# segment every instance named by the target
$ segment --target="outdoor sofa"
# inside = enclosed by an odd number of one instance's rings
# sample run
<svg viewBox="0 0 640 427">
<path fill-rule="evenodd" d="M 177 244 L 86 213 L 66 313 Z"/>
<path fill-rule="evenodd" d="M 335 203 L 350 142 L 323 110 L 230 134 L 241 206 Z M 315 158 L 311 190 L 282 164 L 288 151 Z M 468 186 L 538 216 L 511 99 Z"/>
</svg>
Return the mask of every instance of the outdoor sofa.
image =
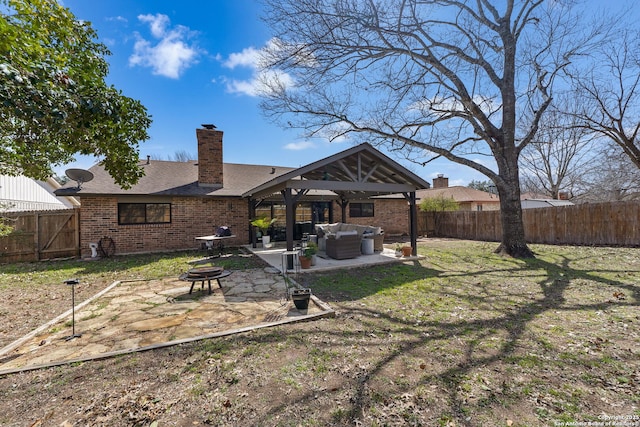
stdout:
<svg viewBox="0 0 640 427">
<path fill-rule="evenodd" d="M 333 224 L 324 224 L 316 225 L 316 233 L 318 237 L 319 246 L 320 250 L 324 249 L 329 257 L 336 259 L 345 259 L 358 257 L 361 253 L 361 243 L 363 238 L 372 238 L 374 241 L 374 251 L 382 251 L 384 234 L 382 228 L 378 227 L 344 223 L 335 223 Z"/>
</svg>

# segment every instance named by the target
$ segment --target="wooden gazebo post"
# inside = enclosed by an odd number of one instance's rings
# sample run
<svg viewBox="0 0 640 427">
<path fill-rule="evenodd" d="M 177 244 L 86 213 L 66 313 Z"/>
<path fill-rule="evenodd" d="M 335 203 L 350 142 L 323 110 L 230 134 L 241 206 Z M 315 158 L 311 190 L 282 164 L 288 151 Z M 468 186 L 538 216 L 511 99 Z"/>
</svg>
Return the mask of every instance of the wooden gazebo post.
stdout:
<svg viewBox="0 0 640 427">
<path fill-rule="evenodd" d="M 417 257 L 417 236 L 418 232 L 417 223 L 417 216 L 416 195 L 416 191 L 409 192 L 410 217 L 410 231 L 411 237 L 412 255 Z"/>
<path fill-rule="evenodd" d="M 294 196 L 291 188 L 288 187 L 281 191 L 286 207 L 286 229 L 287 247 L 287 251 L 292 251 L 294 248 L 294 239 L 295 217 L 295 212 L 297 201 L 308 191 L 302 191 Z M 287 262 L 287 269 L 293 269 L 293 257 L 288 257 Z"/>
<path fill-rule="evenodd" d="M 339 200 L 337 202 L 338 204 L 341 208 L 341 216 L 342 222 L 346 223 L 347 222 L 346 209 L 349 203 L 349 200 L 343 197 L 345 196 L 341 195 Z"/>
</svg>

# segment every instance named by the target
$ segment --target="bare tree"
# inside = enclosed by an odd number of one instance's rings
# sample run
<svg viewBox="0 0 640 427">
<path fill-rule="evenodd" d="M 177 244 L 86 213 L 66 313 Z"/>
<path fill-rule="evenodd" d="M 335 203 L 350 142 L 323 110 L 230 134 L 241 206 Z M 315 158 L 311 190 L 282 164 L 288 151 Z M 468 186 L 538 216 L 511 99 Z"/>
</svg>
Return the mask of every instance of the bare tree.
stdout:
<svg viewBox="0 0 640 427">
<path fill-rule="evenodd" d="M 640 168 L 636 167 L 629 157 L 612 141 L 608 144 L 604 144 L 596 155 L 594 166 L 589 173 L 583 176 L 581 184 L 581 191 L 575 199 L 579 202 L 590 202 L 640 200 Z"/>
<path fill-rule="evenodd" d="M 488 0 L 267 0 L 267 21 L 275 32 L 266 60 L 264 110 L 285 124 L 303 129 L 307 136 L 328 136 L 332 138 L 353 134 L 423 165 L 437 157 L 443 157 L 481 172 L 495 183 L 500 196 L 502 224 L 502 241 L 496 252 L 522 257 L 533 256 L 525 241 L 521 210 L 518 160 L 521 152 L 536 136 L 540 120 L 552 101 L 552 93 L 558 77 L 573 58 L 589 50 L 602 36 L 601 27 L 584 21 L 573 6 L 576 1 L 506 0 L 499 6 Z M 482 156 L 495 161 L 495 170 L 475 158 Z M 526 125 L 519 129 L 515 124 L 526 121 Z"/>
<path fill-rule="evenodd" d="M 492 181 L 487 180 L 481 181 L 472 180 L 467 186 L 468 188 L 472 188 L 477 190 L 492 193 L 496 192 L 495 191 L 495 186 Z"/>
<path fill-rule="evenodd" d="M 576 110 L 580 102 L 579 98 L 569 95 L 561 97 L 541 120 L 536 138 L 522 151 L 520 164 L 522 169 L 521 182 L 524 188 L 532 189 L 559 200 L 561 191 L 573 196 L 578 192 L 584 175 L 588 173 L 593 166 L 593 133 L 587 129 L 579 125 L 577 118 L 568 112 Z"/>
<path fill-rule="evenodd" d="M 169 156 L 168 160 L 172 160 L 178 162 L 188 162 L 197 159 L 197 156 L 194 155 L 184 150 L 180 151 L 176 151 L 173 156 L 173 157 Z"/>
<path fill-rule="evenodd" d="M 575 115 L 582 122 L 584 127 L 598 135 L 609 139 L 619 146 L 635 165 L 640 168 L 640 35 L 637 31 L 624 31 L 620 39 L 605 44 L 599 49 L 593 52 L 594 66 L 586 72 L 579 68 L 572 71 L 576 88 L 584 102 L 584 108 Z"/>
</svg>

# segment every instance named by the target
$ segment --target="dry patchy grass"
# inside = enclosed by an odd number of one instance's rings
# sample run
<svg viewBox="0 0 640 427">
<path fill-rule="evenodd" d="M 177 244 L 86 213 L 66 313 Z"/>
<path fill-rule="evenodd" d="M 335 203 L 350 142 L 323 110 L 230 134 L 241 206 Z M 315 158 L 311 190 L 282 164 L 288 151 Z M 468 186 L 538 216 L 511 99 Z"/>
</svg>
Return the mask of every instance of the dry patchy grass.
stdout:
<svg viewBox="0 0 640 427">
<path fill-rule="evenodd" d="M 492 254 L 495 244 L 459 241 L 427 240 L 418 249 L 427 258 L 417 263 L 305 275 L 304 283 L 339 312 L 336 318 L 285 326 L 105 360 L 0 377 L 0 400 L 8 403 L 0 416 L 1 425 L 59 425 L 65 421 L 73 425 L 206 425 L 307 426 L 326 425 L 405 426 L 543 426 L 602 420 L 604 416 L 640 417 L 640 309 L 640 253 L 639 249 L 535 246 L 536 260 L 511 260 Z M 10 287 L 5 284 L 29 273 L 22 271 L 0 276 L 0 302 Z M 2 304 L 5 315 L 25 308 Z M 43 292 L 44 283 L 32 291 Z"/>
</svg>

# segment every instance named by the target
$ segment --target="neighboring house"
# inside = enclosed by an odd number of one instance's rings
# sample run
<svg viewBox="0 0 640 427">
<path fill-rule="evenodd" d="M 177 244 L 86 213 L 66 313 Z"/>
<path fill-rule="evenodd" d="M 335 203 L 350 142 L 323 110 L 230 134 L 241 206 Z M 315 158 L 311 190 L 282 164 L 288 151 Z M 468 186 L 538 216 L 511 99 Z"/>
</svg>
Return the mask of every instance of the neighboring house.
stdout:
<svg viewBox="0 0 640 427">
<path fill-rule="evenodd" d="M 78 189 L 71 183 L 56 192 L 58 196 L 76 195 L 81 201 L 80 229 L 81 251 L 84 256 L 90 255 L 89 244 L 107 236 L 114 241 L 116 254 L 191 249 L 199 247 L 194 237 L 214 234 L 218 226 L 228 226 L 236 237 L 229 244 L 248 244 L 251 239 L 250 218 L 254 215 L 265 215 L 278 218 L 279 229 L 284 230 L 286 205 L 279 200 L 295 183 L 332 182 L 334 176 L 347 175 L 357 181 L 354 186 L 378 188 L 377 184 L 369 182 L 383 175 L 395 179 L 408 177 L 413 188 L 428 188 L 428 184 L 366 144 L 345 151 L 351 158 L 341 158 L 339 154 L 326 159 L 332 163 L 322 164 L 320 169 L 313 169 L 314 164 L 298 169 L 278 166 L 223 163 L 223 133 L 209 124 L 203 129 L 197 129 L 198 161 L 185 162 L 146 160 L 139 162 L 146 174 L 129 190 L 121 189 L 99 164 L 89 169 L 95 177 Z M 357 200 L 354 193 L 349 191 L 349 183 L 343 181 L 335 185 L 345 186 L 341 197 L 349 197 L 348 209 L 343 209 L 336 193 L 326 190 L 302 190 L 303 196 L 295 209 L 296 222 L 306 224 L 341 221 L 380 226 L 388 233 L 407 233 L 409 229 L 408 203 L 402 194 L 376 199 L 369 197 Z M 320 173 L 320 178 L 305 178 L 291 179 L 299 169 L 303 173 Z M 398 182 L 378 184 L 390 189 L 402 187 Z M 264 193 L 259 201 L 252 190 L 257 188 Z M 350 169 L 353 158 L 357 158 L 357 169 Z M 361 169 L 370 168 L 369 174 L 359 176 Z M 288 179 L 280 183 L 279 176 Z M 345 210 L 346 218 L 340 217 Z"/>
<path fill-rule="evenodd" d="M 460 211 L 477 211 L 500 210 L 500 204 L 499 197 L 495 194 L 467 187 L 459 186 L 455 186 L 449 187 L 447 178 L 441 175 L 433 179 L 433 187 L 429 189 L 417 191 L 416 197 L 419 199 L 444 197 L 454 199 L 458 204 Z"/>
<path fill-rule="evenodd" d="M 42 210 L 50 210 L 71 209 L 79 206 L 79 202 L 73 197 L 57 197 L 53 192 L 61 187 L 52 177 L 43 182 L 22 176 L 16 176 L 0 175 L 0 211 L 8 212 Z"/>
</svg>

